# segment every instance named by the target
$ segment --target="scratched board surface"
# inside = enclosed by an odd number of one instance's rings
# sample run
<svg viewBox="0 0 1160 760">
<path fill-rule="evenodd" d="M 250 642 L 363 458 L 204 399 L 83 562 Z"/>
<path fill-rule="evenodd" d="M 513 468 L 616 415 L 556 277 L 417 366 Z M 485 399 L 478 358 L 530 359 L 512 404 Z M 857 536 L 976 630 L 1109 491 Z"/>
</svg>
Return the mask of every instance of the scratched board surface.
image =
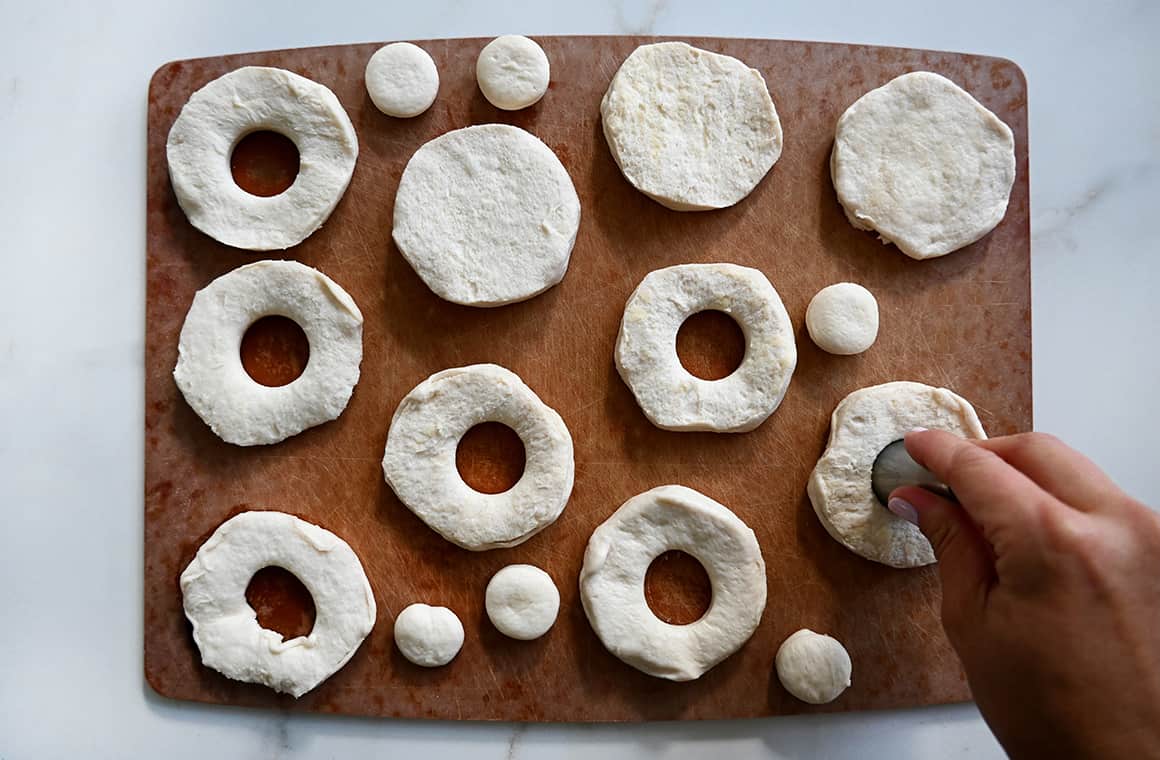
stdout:
<svg viewBox="0 0 1160 760">
<path fill-rule="evenodd" d="M 145 550 L 145 674 L 157 692 L 177 699 L 376 716 L 562 721 L 728 718 L 944 703 L 969 698 L 965 678 L 938 622 L 939 591 L 935 569 L 897 571 L 860 559 L 829 538 L 811 511 L 804 484 L 825 443 L 831 410 L 852 389 L 899 378 L 951 387 L 972 401 L 991 435 L 1031 427 L 1028 159 L 1025 79 L 1015 64 L 998 58 L 902 49 L 768 40 L 690 39 L 693 44 L 737 57 L 763 72 L 786 134 L 783 156 L 751 195 L 731 209 L 696 213 L 671 212 L 637 192 L 621 177 L 602 136 L 598 104 L 617 66 L 645 37 L 538 37 L 552 64 L 552 85 L 541 103 L 520 112 L 500 112 L 481 98 L 474 80 L 474 61 L 485 39 L 419 41 L 439 66 L 442 87 L 432 109 L 418 118 L 397 121 L 378 113 L 365 93 L 362 72 L 377 43 L 258 53 L 168 63 L 157 71 L 149 91 L 147 265 Z M 690 485 L 729 506 L 755 530 L 767 564 L 769 600 L 759 628 L 745 647 L 696 682 L 677 684 L 645 676 L 610 655 L 591 631 L 578 598 L 577 580 L 587 536 L 628 497 L 665 482 Z M 344 415 L 274 446 L 239 448 L 217 439 L 184 402 L 172 378 L 181 323 L 196 290 L 242 263 L 286 256 L 324 270 L 352 294 L 365 316 L 363 374 Z M 325 84 L 337 94 L 357 129 L 361 151 L 350 188 L 323 229 L 285 254 L 265 256 L 224 247 L 192 228 L 177 204 L 166 174 L 165 137 L 185 100 L 203 84 L 241 65 L 282 66 Z M 558 522 L 521 546 L 477 554 L 455 548 L 423 525 L 383 483 L 380 460 L 392 412 L 409 389 L 436 370 L 478 362 L 497 362 L 517 372 L 568 424 L 575 442 L 576 480 L 571 500 Z M 451 129 L 488 122 L 516 123 L 548 143 L 568 169 L 582 201 L 582 223 L 564 282 L 526 303 L 488 310 L 456 306 L 436 298 L 407 265 L 390 239 L 394 196 L 405 162 L 421 144 Z M 182 609 L 177 577 L 207 536 L 231 514 L 264 507 L 289 512 L 339 533 L 361 557 L 379 605 L 376 627 L 344 669 L 299 701 L 227 679 L 201 665 Z M 1016 139 L 1017 175 L 1007 216 L 990 235 L 951 256 L 918 263 L 850 226 L 836 200 L 827 169 L 835 124 L 844 109 L 866 91 L 910 70 L 934 70 L 958 82 L 1011 126 Z M 613 368 L 613 347 L 624 302 L 646 272 L 677 263 L 721 261 L 759 267 L 780 292 L 794 325 L 800 359 L 784 403 L 757 431 L 739 435 L 664 432 L 649 424 Z M 560 620 L 543 639 L 523 644 L 503 638 L 485 618 L 482 595 L 490 574 L 512 562 L 532 563 L 549 571 L 561 590 Z M 814 708 L 792 699 L 779 685 L 771 663 L 779 641 L 801 626 L 827 632 L 846 643 L 854 664 L 854 685 L 832 704 Z M 879 297 L 881 336 L 867 353 L 854 357 L 829 356 L 812 345 L 803 327 L 807 301 L 823 285 L 859 281 Z M 393 649 L 392 619 L 414 601 L 450 606 L 464 621 L 467 642 L 452 665 L 432 670 L 411 666 Z"/>
</svg>

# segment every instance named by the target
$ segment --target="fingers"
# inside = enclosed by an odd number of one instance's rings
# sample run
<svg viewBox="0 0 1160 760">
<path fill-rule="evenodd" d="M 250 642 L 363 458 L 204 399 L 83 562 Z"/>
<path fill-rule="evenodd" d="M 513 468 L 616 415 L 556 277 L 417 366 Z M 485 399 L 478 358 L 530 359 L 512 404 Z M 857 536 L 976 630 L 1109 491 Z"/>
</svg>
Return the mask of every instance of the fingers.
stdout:
<svg viewBox="0 0 1160 760">
<path fill-rule="evenodd" d="M 977 446 L 993 452 L 1015 468 L 1022 472 L 1043 489 L 1064 503 L 1084 511 L 1099 511 L 1123 503 L 1123 492 L 1095 463 L 1052 436 L 1039 433 L 1026 433 L 973 442 Z"/>
</svg>

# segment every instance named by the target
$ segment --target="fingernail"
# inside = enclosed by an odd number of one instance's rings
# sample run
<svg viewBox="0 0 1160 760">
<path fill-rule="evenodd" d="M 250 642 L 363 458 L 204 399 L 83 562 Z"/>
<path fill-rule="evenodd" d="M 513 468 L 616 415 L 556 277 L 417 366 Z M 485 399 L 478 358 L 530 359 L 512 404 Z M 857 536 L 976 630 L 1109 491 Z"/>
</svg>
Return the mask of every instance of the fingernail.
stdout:
<svg viewBox="0 0 1160 760">
<path fill-rule="evenodd" d="M 908 432 L 912 433 L 916 433 L 923 432 L 927 431 L 927 428 L 923 427 L 914 427 Z"/>
<path fill-rule="evenodd" d="M 888 504 L 888 509 L 897 516 L 913 524 L 918 525 L 918 515 L 915 507 L 908 502 L 900 498 L 890 498 Z"/>
</svg>

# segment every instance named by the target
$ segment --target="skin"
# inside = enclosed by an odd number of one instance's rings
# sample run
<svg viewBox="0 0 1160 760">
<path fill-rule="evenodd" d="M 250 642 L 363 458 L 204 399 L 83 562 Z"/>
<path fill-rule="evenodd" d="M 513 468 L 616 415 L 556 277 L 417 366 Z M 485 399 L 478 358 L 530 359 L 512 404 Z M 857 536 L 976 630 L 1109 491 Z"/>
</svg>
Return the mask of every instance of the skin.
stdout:
<svg viewBox="0 0 1160 760">
<path fill-rule="evenodd" d="M 915 486 L 896 489 L 889 500 L 891 511 L 916 523 L 935 547 L 943 589 L 942 618 L 946 633 L 962 660 L 978 709 L 1012 758 L 1160 758 L 1160 517 L 1119 489 L 1095 464 L 1050 435 L 1031 433 L 970 442 L 941 431 L 914 431 L 906 436 L 907 452 L 951 487 L 962 506 Z"/>
</svg>

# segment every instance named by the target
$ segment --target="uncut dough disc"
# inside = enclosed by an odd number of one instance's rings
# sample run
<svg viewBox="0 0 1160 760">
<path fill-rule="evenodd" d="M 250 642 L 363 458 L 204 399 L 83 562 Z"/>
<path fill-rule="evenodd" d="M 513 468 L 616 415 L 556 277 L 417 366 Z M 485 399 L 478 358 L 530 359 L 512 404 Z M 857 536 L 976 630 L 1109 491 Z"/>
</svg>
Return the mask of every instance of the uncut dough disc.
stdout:
<svg viewBox="0 0 1160 760">
<path fill-rule="evenodd" d="M 862 286 L 854 283 L 845 282 L 831 285 L 821 289 L 811 300 L 806 311 L 806 326 L 812 340 L 823 350 L 835 355 L 854 355 L 869 349 L 876 339 L 879 326 L 879 315 L 877 302 L 872 293 Z"/>
<path fill-rule="evenodd" d="M 695 48 L 681 41 L 641 45 L 626 58 L 613 78 L 601 104 L 603 131 L 614 159 L 630 184 L 666 207 L 681 211 L 717 209 L 734 205 L 750 193 L 779 158 L 782 147 L 782 127 L 762 74 L 734 58 Z"/>
<path fill-rule="evenodd" d="M 477 60 L 476 69 L 477 82 L 486 99 L 493 105 L 504 110 L 517 110 L 531 106 L 540 100 L 547 91 L 550 79 L 550 67 L 548 58 L 541 47 L 531 39 L 517 35 L 506 35 L 494 39 L 483 48 Z"/>
<path fill-rule="evenodd" d="M 465 637 L 461 621 L 453 611 L 445 607 L 434 607 L 416 602 L 399 613 L 394 624 L 394 638 L 396 645 L 407 660 L 422 667 L 439 667 L 450 663 L 460 651 Z"/>
<path fill-rule="evenodd" d="M 816 633 L 808 629 L 802 629 L 789 636 L 779 647 L 775 660 L 776 670 L 781 684 L 796 698 L 810 704 L 822 704 L 834 701 L 851 683 L 852 664 L 848 652 L 840 642 L 830 636 Z"/>
<path fill-rule="evenodd" d="M 368 94 L 378 110 L 387 115 L 400 118 L 410 118 L 425 112 L 435 100 L 439 89 L 439 77 L 436 65 L 430 55 L 423 49 L 411 43 L 399 42 L 383 46 L 370 57 L 365 70 L 365 82 Z"/>
<path fill-rule="evenodd" d="M 891 242 L 911 258 L 923 259 L 941 256 L 973 243 L 991 231 L 1004 217 L 1015 176 L 1014 137 L 1009 127 L 966 92 L 948 79 L 930 72 L 914 72 L 903 75 L 857 99 L 839 118 L 831 159 L 831 174 L 838 197 L 851 224 L 860 229 L 875 230 L 884 242 Z"/>
<path fill-rule="evenodd" d="M 525 564 L 507 565 L 492 576 L 486 588 L 485 597 L 485 609 L 490 620 L 499 631 L 508 637 L 519 640 L 533 640 L 545 634 L 555 622 L 560 604 L 559 592 L 552 578 L 540 568 Z"/>
</svg>

